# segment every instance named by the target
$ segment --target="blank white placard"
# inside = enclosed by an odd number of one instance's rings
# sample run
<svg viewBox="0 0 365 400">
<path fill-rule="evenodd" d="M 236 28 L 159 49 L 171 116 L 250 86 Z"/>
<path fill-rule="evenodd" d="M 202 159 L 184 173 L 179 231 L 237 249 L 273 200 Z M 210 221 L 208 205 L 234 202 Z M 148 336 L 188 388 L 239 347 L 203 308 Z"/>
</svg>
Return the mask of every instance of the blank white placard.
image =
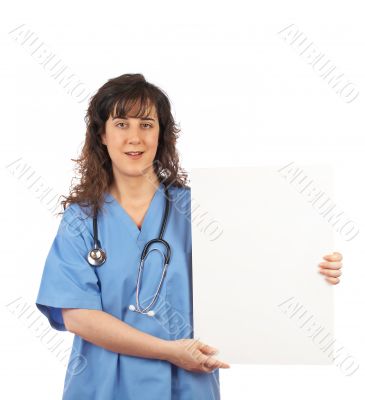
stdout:
<svg viewBox="0 0 365 400">
<path fill-rule="evenodd" d="M 333 252 L 333 228 L 325 212 L 333 196 L 333 175 L 331 166 L 293 166 L 238 167 L 220 168 L 195 168 L 190 171 L 192 203 L 191 209 L 192 231 L 194 337 L 219 349 L 217 358 L 231 363 L 292 364 L 331 364 L 334 338 L 333 323 L 333 288 L 318 271 L 318 263 L 323 261 L 322 256 Z M 323 194 L 314 202 L 310 202 L 320 190 Z"/>
</svg>

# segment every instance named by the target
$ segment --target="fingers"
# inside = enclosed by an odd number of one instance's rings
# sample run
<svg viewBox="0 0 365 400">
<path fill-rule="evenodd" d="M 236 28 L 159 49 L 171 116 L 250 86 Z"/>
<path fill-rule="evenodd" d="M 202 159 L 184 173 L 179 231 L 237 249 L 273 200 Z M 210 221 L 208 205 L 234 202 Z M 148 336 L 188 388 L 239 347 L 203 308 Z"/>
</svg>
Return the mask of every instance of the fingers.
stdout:
<svg viewBox="0 0 365 400">
<path fill-rule="evenodd" d="M 197 340 L 195 344 L 195 345 L 200 351 L 201 352 L 199 356 L 201 369 L 205 372 L 212 372 L 214 369 L 219 368 L 230 368 L 230 365 L 211 356 L 219 350 L 202 342 Z"/>
<path fill-rule="evenodd" d="M 343 274 L 340 270 L 343 266 L 341 261 L 342 259 L 342 254 L 338 252 L 333 252 L 333 254 L 329 254 L 322 257 L 326 260 L 318 264 L 319 268 L 319 273 L 325 276 L 326 282 L 333 284 L 338 284 L 340 281 L 339 277 Z"/>
<path fill-rule="evenodd" d="M 330 254 L 323 256 L 323 258 L 329 261 L 341 261 L 342 259 L 342 254 L 338 252 L 333 252 L 333 254 Z"/>
<path fill-rule="evenodd" d="M 330 283 L 335 285 L 339 283 L 340 281 L 340 279 L 339 278 L 331 277 L 326 277 L 325 280 Z"/>
<path fill-rule="evenodd" d="M 192 348 L 195 350 L 197 350 L 205 354 L 213 354 L 219 350 L 202 342 L 198 340 L 193 340 L 191 347 Z"/>
<path fill-rule="evenodd" d="M 219 351 L 215 348 L 206 344 L 202 344 L 200 347 L 200 350 L 205 354 L 214 354 Z"/>
<path fill-rule="evenodd" d="M 337 261 L 335 262 L 322 262 L 318 264 L 319 266 L 323 268 L 334 269 L 338 269 L 342 268 L 343 265 L 342 262 Z"/>
<path fill-rule="evenodd" d="M 321 268 L 318 272 L 329 277 L 332 277 L 337 278 L 342 275 L 342 272 L 339 270 L 327 269 Z"/>
<path fill-rule="evenodd" d="M 203 370 L 207 371 L 205 372 L 210 372 L 215 369 L 218 368 L 230 368 L 230 365 L 211 356 L 206 356 L 202 355 L 201 365 Z"/>
</svg>

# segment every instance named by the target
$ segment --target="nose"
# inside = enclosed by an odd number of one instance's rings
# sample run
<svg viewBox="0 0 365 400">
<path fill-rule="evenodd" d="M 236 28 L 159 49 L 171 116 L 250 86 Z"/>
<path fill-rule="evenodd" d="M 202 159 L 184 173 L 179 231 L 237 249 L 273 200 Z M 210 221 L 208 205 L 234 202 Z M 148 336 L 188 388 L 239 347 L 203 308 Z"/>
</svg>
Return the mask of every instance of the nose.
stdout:
<svg viewBox="0 0 365 400">
<path fill-rule="evenodd" d="M 132 144 L 136 144 L 140 143 L 140 138 L 138 136 L 134 136 L 130 138 L 129 137 L 128 143 Z"/>
<path fill-rule="evenodd" d="M 141 139 L 140 138 L 140 131 L 138 127 L 134 128 L 132 128 L 129 130 L 129 134 L 127 139 L 128 143 L 132 144 L 136 144 L 140 143 Z"/>
</svg>

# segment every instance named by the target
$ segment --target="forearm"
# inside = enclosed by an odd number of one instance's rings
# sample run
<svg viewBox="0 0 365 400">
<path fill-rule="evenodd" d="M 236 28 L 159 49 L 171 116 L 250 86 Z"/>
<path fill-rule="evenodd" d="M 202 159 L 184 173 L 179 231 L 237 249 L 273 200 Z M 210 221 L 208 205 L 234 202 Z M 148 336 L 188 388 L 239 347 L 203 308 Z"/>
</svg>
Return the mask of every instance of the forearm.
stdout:
<svg viewBox="0 0 365 400">
<path fill-rule="evenodd" d="M 112 315 L 100 310 L 78 309 L 62 309 L 62 312 L 67 330 L 98 346 L 117 353 L 141 357 L 167 360 L 169 355 L 170 348 L 169 341 L 154 336 L 143 332 L 114 317 Z"/>
</svg>

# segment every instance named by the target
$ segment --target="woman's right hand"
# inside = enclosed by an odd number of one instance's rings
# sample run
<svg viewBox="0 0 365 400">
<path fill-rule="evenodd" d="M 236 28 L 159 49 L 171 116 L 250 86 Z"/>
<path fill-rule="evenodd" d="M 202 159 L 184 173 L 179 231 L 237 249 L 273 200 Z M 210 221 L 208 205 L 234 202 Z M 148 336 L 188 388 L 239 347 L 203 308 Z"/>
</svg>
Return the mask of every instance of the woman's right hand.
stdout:
<svg viewBox="0 0 365 400">
<path fill-rule="evenodd" d="M 177 366 L 193 372 L 211 372 L 217 368 L 230 368 L 230 365 L 211 356 L 218 351 L 218 350 L 195 339 L 181 339 L 177 340 L 168 341 L 168 351 L 167 360 Z"/>
</svg>

